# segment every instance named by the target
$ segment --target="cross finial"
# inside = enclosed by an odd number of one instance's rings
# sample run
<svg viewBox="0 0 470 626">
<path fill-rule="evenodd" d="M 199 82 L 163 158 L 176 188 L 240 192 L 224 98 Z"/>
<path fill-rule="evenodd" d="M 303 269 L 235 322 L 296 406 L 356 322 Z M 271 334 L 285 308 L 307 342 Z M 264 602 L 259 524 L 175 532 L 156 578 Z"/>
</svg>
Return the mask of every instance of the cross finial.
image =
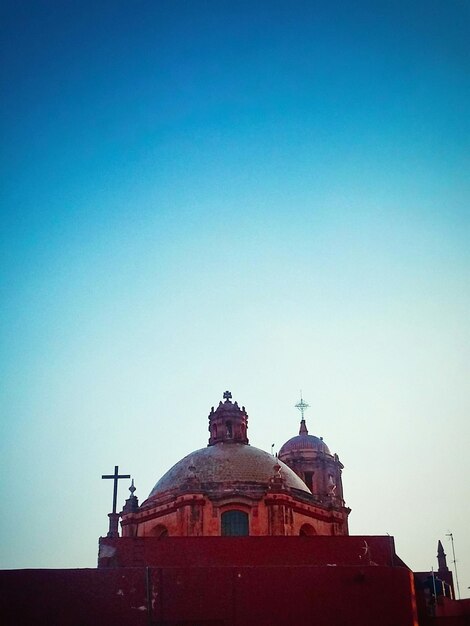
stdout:
<svg viewBox="0 0 470 626">
<path fill-rule="evenodd" d="M 120 475 L 119 473 L 118 466 L 115 466 L 114 475 L 102 475 L 102 479 L 111 479 L 114 481 L 113 496 L 113 514 L 116 514 L 117 497 L 118 481 L 120 479 L 126 478 L 130 478 L 130 475 Z"/>
<path fill-rule="evenodd" d="M 227 402 L 232 398 L 232 396 L 231 392 L 227 390 L 227 391 L 224 392 L 223 397 Z"/>
<path fill-rule="evenodd" d="M 120 475 L 119 472 L 118 466 L 115 466 L 114 475 L 102 475 L 102 479 L 109 479 L 113 480 L 114 484 L 113 491 L 113 508 L 112 512 L 108 516 L 110 520 L 110 524 L 109 528 L 108 537 L 118 537 L 118 523 L 119 515 L 116 510 L 117 504 L 118 479 L 130 478 L 130 475 Z"/>
<path fill-rule="evenodd" d="M 301 419 L 304 420 L 304 413 L 307 408 L 309 408 L 309 405 L 305 402 L 304 401 L 302 395 L 302 391 L 300 391 L 301 399 L 300 397 L 300 402 L 295 405 L 295 406 L 301 413 Z"/>
</svg>

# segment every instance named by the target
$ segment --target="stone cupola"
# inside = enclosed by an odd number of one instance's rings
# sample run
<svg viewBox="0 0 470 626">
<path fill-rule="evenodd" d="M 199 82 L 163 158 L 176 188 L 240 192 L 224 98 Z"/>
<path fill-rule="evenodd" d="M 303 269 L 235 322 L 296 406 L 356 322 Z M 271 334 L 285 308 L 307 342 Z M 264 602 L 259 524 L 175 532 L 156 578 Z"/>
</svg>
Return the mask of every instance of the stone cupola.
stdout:
<svg viewBox="0 0 470 626">
<path fill-rule="evenodd" d="M 301 418 L 299 434 L 288 440 L 280 449 L 278 455 L 279 459 L 289 466 L 303 480 L 314 496 L 324 502 L 328 501 L 339 507 L 344 507 L 342 480 L 342 472 L 343 466 L 336 454 L 332 454 L 322 437 L 319 437 L 309 434 L 304 415 L 305 411 L 309 406 L 301 397 L 300 402 L 294 406 L 301 412 Z"/>
<path fill-rule="evenodd" d="M 224 402 L 220 401 L 217 408 L 212 407 L 211 411 L 208 417 L 209 421 L 209 428 L 210 436 L 208 445 L 210 446 L 221 443 L 229 443 L 248 444 L 247 429 L 248 416 L 244 407 L 240 408 L 237 402 L 231 403 L 232 394 L 229 390 L 223 394 Z"/>
</svg>

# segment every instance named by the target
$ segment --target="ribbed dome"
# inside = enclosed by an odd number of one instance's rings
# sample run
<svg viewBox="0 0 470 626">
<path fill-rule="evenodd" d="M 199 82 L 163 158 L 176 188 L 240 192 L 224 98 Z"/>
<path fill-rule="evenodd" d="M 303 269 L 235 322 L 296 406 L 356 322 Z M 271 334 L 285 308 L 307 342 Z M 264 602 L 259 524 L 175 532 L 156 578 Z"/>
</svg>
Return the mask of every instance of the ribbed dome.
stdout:
<svg viewBox="0 0 470 626">
<path fill-rule="evenodd" d="M 305 451 L 306 452 L 310 452 L 312 451 L 325 454 L 332 456 L 329 449 L 322 439 L 312 435 L 309 435 L 305 420 L 302 415 L 302 419 L 300 423 L 299 435 L 291 438 L 282 446 L 279 452 L 279 458 L 284 458 L 292 453 Z M 302 406 L 303 400 L 297 406 L 307 407 L 309 405 L 303 404 Z"/>
<path fill-rule="evenodd" d="M 228 493 L 234 487 L 234 483 L 250 485 L 268 486 L 271 478 L 275 475 L 274 465 L 278 464 L 281 468 L 281 474 L 287 487 L 310 493 L 309 489 L 301 479 L 286 465 L 268 453 L 250 445 L 234 443 L 219 443 L 193 452 L 174 465 L 157 483 L 149 495 L 149 499 L 168 491 L 177 489 L 187 481 L 189 477 L 198 481 L 202 489 L 212 492 Z"/>
<path fill-rule="evenodd" d="M 315 436 L 307 434 L 300 434 L 293 437 L 286 442 L 281 448 L 279 452 L 279 457 L 281 458 L 288 453 L 293 452 L 298 452 L 311 450 L 332 456 L 330 450 L 323 440 Z"/>
</svg>

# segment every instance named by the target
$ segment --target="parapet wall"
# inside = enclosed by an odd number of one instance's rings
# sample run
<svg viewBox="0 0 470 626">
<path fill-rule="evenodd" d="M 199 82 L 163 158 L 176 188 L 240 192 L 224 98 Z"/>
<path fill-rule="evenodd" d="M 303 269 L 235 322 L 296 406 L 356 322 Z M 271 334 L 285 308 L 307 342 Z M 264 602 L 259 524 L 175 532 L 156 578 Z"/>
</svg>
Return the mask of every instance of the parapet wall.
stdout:
<svg viewBox="0 0 470 626">
<path fill-rule="evenodd" d="M 261 537 L 182 537 L 104 538 L 100 539 L 99 567 L 133 567 L 138 566 L 177 567 L 259 566 L 334 566 L 345 565 L 364 566 L 368 565 L 393 566 L 405 566 L 395 553 L 393 537 L 387 536 L 340 536 L 276 537 L 265 536 Z"/>
</svg>

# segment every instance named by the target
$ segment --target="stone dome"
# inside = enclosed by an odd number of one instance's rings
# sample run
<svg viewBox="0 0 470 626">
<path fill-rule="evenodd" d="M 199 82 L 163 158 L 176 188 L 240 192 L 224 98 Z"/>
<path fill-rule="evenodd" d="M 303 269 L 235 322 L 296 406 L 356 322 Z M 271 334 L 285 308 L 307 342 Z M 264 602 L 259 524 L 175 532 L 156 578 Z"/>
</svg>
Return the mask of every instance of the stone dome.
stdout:
<svg viewBox="0 0 470 626">
<path fill-rule="evenodd" d="M 219 443 L 195 451 L 185 457 L 173 466 L 155 485 L 149 496 L 149 500 L 159 496 L 164 493 L 179 489 L 189 480 L 197 481 L 203 490 L 209 492 L 215 492 L 221 495 L 236 490 L 243 490 L 243 486 L 248 487 L 257 486 L 267 488 L 275 473 L 274 466 L 279 465 L 281 469 L 281 475 L 286 487 L 310 494 L 310 491 L 304 482 L 285 464 L 266 452 L 250 445 L 238 443 Z"/>
<path fill-rule="evenodd" d="M 299 436 L 291 439 L 281 449 L 286 455 L 277 457 L 248 444 L 248 415 L 244 407 L 233 401 L 231 391 L 225 391 L 217 407 L 211 408 L 208 418 L 209 441 L 207 447 L 192 452 L 171 467 L 154 486 L 147 499 L 139 506 L 133 495 L 127 501 L 121 517 L 122 533 L 124 537 L 156 537 L 265 536 L 298 535 L 307 534 L 332 535 L 348 533 L 347 520 L 349 509 L 345 508 L 342 492 L 341 471 L 343 467 L 337 456 L 332 456 L 320 437 L 308 436 L 303 413 Z M 298 408 L 305 410 L 306 405 L 301 398 Z"/>
<path fill-rule="evenodd" d="M 281 448 L 279 452 L 279 457 L 282 457 L 287 454 L 292 452 L 313 451 L 325 454 L 332 456 L 332 455 L 328 447 L 322 439 L 313 435 L 305 434 L 300 434 L 293 437 L 286 442 Z"/>
<path fill-rule="evenodd" d="M 310 452 L 325 454 L 331 456 L 333 456 L 321 437 L 319 438 L 313 435 L 309 435 L 305 420 L 303 414 L 303 410 L 309 406 L 301 399 L 300 403 L 296 406 L 302 410 L 302 418 L 300 424 L 299 434 L 288 440 L 281 448 L 278 454 L 281 459 L 303 452 L 312 453 Z"/>
</svg>

